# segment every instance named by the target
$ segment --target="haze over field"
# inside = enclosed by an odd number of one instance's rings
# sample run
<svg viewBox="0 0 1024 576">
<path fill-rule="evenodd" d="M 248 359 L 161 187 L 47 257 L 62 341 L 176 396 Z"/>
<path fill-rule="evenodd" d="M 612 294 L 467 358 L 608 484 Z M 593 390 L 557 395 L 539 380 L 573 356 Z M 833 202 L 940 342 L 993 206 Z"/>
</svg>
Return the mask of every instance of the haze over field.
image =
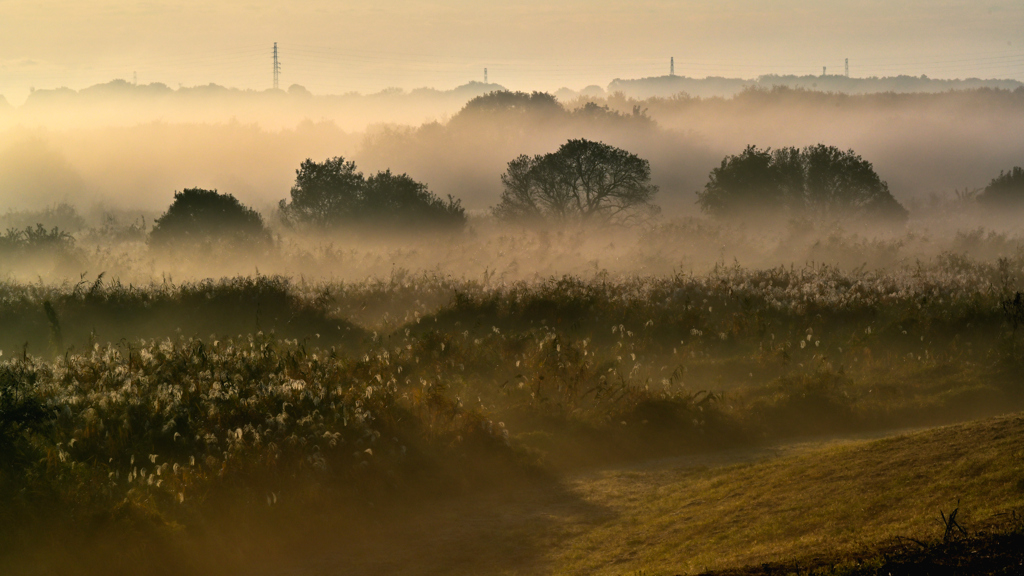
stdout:
<svg viewBox="0 0 1024 576">
<path fill-rule="evenodd" d="M 1018 0 L 781 0 L 411 1 L 0 1 L 0 575 L 333 574 L 608 575 L 638 574 L 916 576 L 922 573 L 1011 574 L 1024 560 L 1024 79 L 1024 5 Z M 271 69 L 274 43 L 282 65 L 279 79 Z"/>
<path fill-rule="evenodd" d="M 216 187 L 266 211 L 287 193 L 294 169 L 302 159 L 346 155 L 366 169 L 408 172 L 443 197 L 451 193 L 473 211 L 484 211 L 496 202 L 503 166 L 517 154 L 549 152 L 568 137 L 602 138 L 649 158 L 666 215 L 694 213 L 693 195 L 722 157 L 746 146 L 805 146 L 821 142 L 855 150 L 871 161 L 902 202 L 981 187 L 1000 170 L 1021 162 L 1020 98 L 860 99 L 769 98 L 665 104 L 649 97 L 734 97 L 750 86 L 861 93 L 964 90 L 984 86 L 1015 90 L 1024 78 L 1024 6 L 1014 0 L 913 2 L 787 0 L 783 3 L 687 1 L 557 3 L 387 2 L 364 5 L 310 0 L 283 5 L 271 2 L 23 2 L 2 2 L 7 25 L 0 39 L 0 149 L 0 209 L 34 208 L 66 200 L 85 210 L 116 206 L 136 211 L 159 210 L 174 191 L 190 186 Z M 448 126 L 469 99 L 497 89 L 552 92 L 571 110 L 590 100 L 628 114 L 635 105 L 648 112 L 653 126 L 543 125 L 524 134 L 502 121 Z M 279 43 L 282 92 L 272 91 L 272 44 Z M 669 76 L 669 57 L 675 58 L 675 76 Z"/>
<path fill-rule="evenodd" d="M 855 150 L 872 164 L 900 202 L 926 202 L 931 196 L 952 197 L 955 190 L 983 188 L 1000 171 L 1021 163 L 1020 150 L 1024 149 L 1024 91 L 973 91 L 952 93 L 837 95 L 803 91 L 745 92 L 727 99 L 632 99 L 616 95 L 577 96 L 560 102 L 566 111 L 553 121 L 541 113 L 477 115 L 459 114 L 468 100 L 500 86 L 477 84 L 459 91 L 342 98 L 289 94 L 248 93 L 217 89 L 151 93 L 147 87 L 118 83 L 76 93 L 55 93 L 0 116 L 0 210 L 35 209 L 64 200 L 87 212 L 116 208 L 149 212 L 165 208 L 174 190 L 195 186 L 220 189 L 265 212 L 288 194 L 300 161 L 342 155 L 357 161 L 362 170 L 407 172 L 442 197 L 451 194 L 472 211 L 485 211 L 496 203 L 501 190 L 500 174 L 515 156 L 551 152 L 568 138 L 596 138 L 639 154 L 651 162 L 652 178 L 661 188 L 657 201 L 668 217 L 696 214 L 695 193 L 722 159 L 752 144 L 763 147 L 805 146 L 822 143 Z M 572 113 L 590 102 L 610 109 L 599 114 Z M 633 120 L 634 107 L 646 116 Z"/>
</svg>

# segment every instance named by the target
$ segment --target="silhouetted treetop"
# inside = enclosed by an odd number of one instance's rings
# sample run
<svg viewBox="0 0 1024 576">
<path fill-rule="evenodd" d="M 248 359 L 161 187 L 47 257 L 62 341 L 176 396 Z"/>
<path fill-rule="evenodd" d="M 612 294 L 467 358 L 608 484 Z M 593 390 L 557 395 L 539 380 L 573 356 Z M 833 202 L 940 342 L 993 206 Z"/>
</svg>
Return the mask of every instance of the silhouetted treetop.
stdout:
<svg viewBox="0 0 1024 576">
<path fill-rule="evenodd" d="M 382 223 L 406 226 L 428 225 L 444 228 L 460 227 L 466 223 L 466 217 L 460 201 L 448 196 L 447 201 L 442 200 L 428 190 L 426 185 L 415 180 L 406 174 L 394 174 L 389 170 L 378 173 L 366 179 L 361 206 L 361 217 Z"/>
<path fill-rule="evenodd" d="M 819 144 L 803 148 L 760 149 L 751 145 L 738 155 L 726 157 L 709 175 L 709 179 L 703 190 L 698 192 L 698 203 L 703 211 L 716 216 L 759 215 L 784 212 L 822 218 L 865 217 L 875 219 L 904 221 L 908 213 L 891 194 L 886 183 L 875 173 L 872 165 L 851 150 L 843 151 L 836 147 Z"/>
<path fill-rule="evenodd" d="M 592 101 L 588 101 L 572 111 L 572 116 L 577 119 L 592 122 L 613 122 L 628 121 L 637 122 L 653 126 L 655 123 L 647 113 L 647 109 L 638 104 L 633 104 L 631 114 L 624 113 L 610 108 L 608 105 L 600 105 Z"/>
<path fill-rule="evenodd" d="M 352 219 L 356 216 L 357 206 L 361 201 L 362 191 L 365 181 L 362 173 L 357 171 L 354 161 L 347 161 L 342 157 L 333 157 L 319 163 L 307 158 L 296 171 L 296 181 L 291 190 L 291 202 L 281 200 L 280 205 L 283 218 L 287 222 L 326 228 L 339 222 Z"/>
<path fill-rule="evenodd" d="M 749 145 L 742 153 L 724 158 L 720 166 L 712 170 L 703 191 L 698 193 L 698 203 L 702 210 L 713 215 L 729 215 L 747 212 L 758 212 L 765 207 L 792 208 L 799 204 L 802 190 L 795 190 L 792 182 L 787 183 L 783 177 L 784 173 L 793 178 L 796 167 L 790 165 L 786 158 L 781 159 L 785 167 L 776 161 L 776 156 L 790 156 L 777 150 L 774 155 L 770 149 L 760 149 Z M 796 186 L 802 188 L 802 168 Z"/>
<path fill-rule="evenodd" d="M 428 187 L 405 174 L 396 175 L 387 170 L 366 178 L 356 170 L 355 163 L 336 156 L 321 163 L 306 159 L 297 171 L 296 184 L 292 187 L 290 201 L 282 200 L 279 205 L 282 218 L 286 224 L 324 230 L 344 225 L 372 224 L 419 228 L 455 228 L 463 226 L 467 220 L 460 202 L 449 196 L 446 202 L 429 191 Z"/>
<path fill-rule="evenodd" d="M 563 115 L 567 114 L 566 110 L 561 106 L 553 95 L 542 92 L 536 92 L 529 93 L 517 91 L 515 92 L 505 90 L 496 91 L 474 98 L 467 103 L 457 116 L 510 113 L 527 113 L 532 114 L 541 113 L 555 115 Z"/>
<path fill-rule="evenodd" d="M 599 142 L 577 139 L 568 141 L 555 152 L 531 157 L 522 155 L 511 161 L 501 179 L 504 188 L 500 203 L 492 209 L 495 216 L 505 221 L 595 222 L 619 224 L 648 217 L 659 210 L 650 202 L 659 189 L 650 182 L 650 167 L 648 161 L 624 150 Z"/>
<path fill-rule="evenodd" d="M 978 202 L 983 205 L 995 208 L 1004 207 L 1010 207 L 1017 208 L 1024 207 L 1024 168 L 1016 166 L 1007 172 L 1000 171 L 1000 175 L 992 180 L 977 197 Z"/>
<path fill-rule="evenodd" d="M 192 188 L 174 193 L 174 200 L 166 212 L 157 220 L 149 238 L 154 245 L 167 246 L 177 243 L 202 243 L 214 241 L 235 241 L 248 244 L 268 244 L 271 238 L 259 213 L 243 205 L 232 194 L 221 194 L 214 190 Z"/>
</svg>

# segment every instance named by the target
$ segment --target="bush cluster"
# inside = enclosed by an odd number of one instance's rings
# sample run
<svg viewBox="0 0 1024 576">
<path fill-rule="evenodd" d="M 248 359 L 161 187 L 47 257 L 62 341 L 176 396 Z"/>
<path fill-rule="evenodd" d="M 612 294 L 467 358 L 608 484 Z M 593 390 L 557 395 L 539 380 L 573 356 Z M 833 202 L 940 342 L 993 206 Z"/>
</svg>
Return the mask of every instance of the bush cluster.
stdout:
<svg viewBox="0 0 1024 576">
<path fill-rule="evenodd" d="M 446 202 L 429 191 L 426 185 L 415 180 L 406 174 L 393 174 L 389 169 L 366 178 L 356 168 L 355 163 L 336 156 L 319 163 L 307 158 L 297 171 L 296 182 L 291 191 L 291 200 L 281 200 L 279 207 L 283 221 L 288 224 L 322 231 L 347 227 L 360 228 L 386 226 L 390 229 L 458 229 L 465 225 L 466 217 L 460 202 L 449 196 Z"/>
</svg>

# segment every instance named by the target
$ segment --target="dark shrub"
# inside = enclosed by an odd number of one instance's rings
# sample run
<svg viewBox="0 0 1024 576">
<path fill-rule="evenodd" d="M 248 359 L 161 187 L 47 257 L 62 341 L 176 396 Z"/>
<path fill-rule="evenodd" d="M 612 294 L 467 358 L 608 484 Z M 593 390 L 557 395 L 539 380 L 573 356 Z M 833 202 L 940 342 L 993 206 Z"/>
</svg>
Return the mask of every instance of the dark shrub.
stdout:
<svg viewBox="0 0 1024 576">
<path fill-rule="evenodd" d="M 243 205 L 230 194 L 221 194 L 214 190 L 192 188 L 175 193 L 173 202 L 166 213 L 157 219 L 150 236 L 151 243 L 156 246 L 169 246 L 182 243 L 189 244 L 219 242 L 226 242 L 241 245 L 269 245 L 271 238 L 260 215 L 254 210 Z"/>
<path fill-rule="evenodd" d="M 465 212 L 460 203 L 449 196 L 447 203 L 429 191 L 427 186 L 405 174 L 393 174 L 389 169 L 366 178 L 356 170 L 355 163 L 336 156 L 322 162 L 304 161 L 298 170 L 290 201 L 282 200 L 279 205 L 282 219 L 287 225 L 323 231 L 342 227 L 381 226 L 405 230 L 440 229 L 459 229 L 466 223 Z"/>
<path fill-rule="evenodd" d="M 995 208 L 1009 207 L 1018 208 L 1024 207 L 1024 168 L 1016 166 L 1007 172 L 1000 172 L 999 176 L 993 179 L 977 197 L 978 202 L 983 205 Z"/>
<path fill-rule="evenodd" d="M 802 149 L 784 148 L 773 151 L 749 146 L 739 155 L 726 157 L 719 166 L 711 171 L 708 182 L 698 194 L 698 203 L 704 212 L 721 217 L 774 214 L 801 215 L 830 219 L 850 217 L 889 221 L 906 221 L 908 213 L 891 194 L 886 183 L 879 178 L 872 165 L 851 150 L 843 151 L 833 146 L 819 144 Z"/>
</svg>

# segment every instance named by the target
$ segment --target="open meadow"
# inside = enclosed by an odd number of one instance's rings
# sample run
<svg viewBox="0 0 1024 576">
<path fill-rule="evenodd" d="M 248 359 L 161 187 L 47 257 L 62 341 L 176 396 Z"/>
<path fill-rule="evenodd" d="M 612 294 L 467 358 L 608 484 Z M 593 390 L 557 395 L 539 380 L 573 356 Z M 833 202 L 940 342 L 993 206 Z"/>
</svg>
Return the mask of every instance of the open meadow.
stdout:
<svg viewBox="0 0 1024 576">
<path fill-rule="evenodd" d="M 729 98 L 578 97 L 567 105 L 548 93 L 496 91 L 476 96 L 448 121 L 346 134 L 327 122 L 273 132 L 235 122 L 8 130 L 23 139 L 0 155 L 0 339 L 0 574 L 342 574 L 661 575 L 684 574 L 1013 574 L 1021 572 L 1024 488 L 1024 169 L 1013 166 L 1024 89 L 856 96 L 796 89 L 753 88 Z M 800 110 L 833 123 L 791 122 L 768 139 L 766 118 L 791 119 Z M 222 189 L 161 187 L 169 177 L 227 184 Z M 912 186 L 920 167 L 905 157 L 944 168 Z M 830 142 L 862 143 L 872 159 Z M 31 184 L 44 191 L 19 197 L 14 188 Z M 901 120 L 881 135 L 865 128 Z"/>
</svg>

